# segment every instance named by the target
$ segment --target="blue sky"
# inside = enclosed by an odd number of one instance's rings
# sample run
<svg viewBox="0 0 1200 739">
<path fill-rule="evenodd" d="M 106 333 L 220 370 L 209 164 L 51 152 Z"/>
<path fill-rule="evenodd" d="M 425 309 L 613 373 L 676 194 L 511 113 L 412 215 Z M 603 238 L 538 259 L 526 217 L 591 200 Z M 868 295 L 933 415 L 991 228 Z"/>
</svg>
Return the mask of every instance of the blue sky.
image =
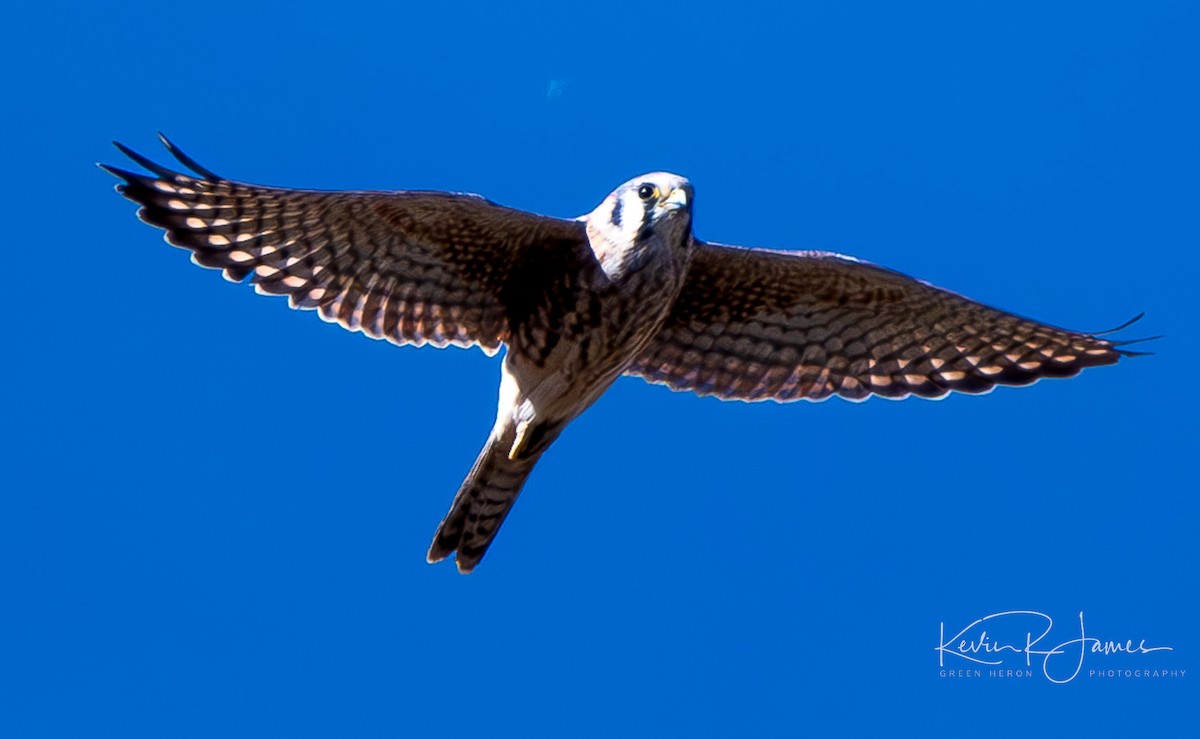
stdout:
<svg viewBox="0 0 1200 739">
<path fill-rule="evenodd" d="M 0 532 L 0 734 L 6 736 L 423 735 L 431 731 L 504 735 L 823 734 L 919 727 L 921 732 L 1125 734 L 1193 721 L 1199 653 L 1195 617 L 1197 404 L 1187 369 L 1197 364 L 1199 14 L 1192 3 L 947 3 L 907 9 L 884 3 L 613 7 L 261 4 L 14 7 L 3 32 L 6 238 L 9 311 Z M 637 173 L 664 168 L 689 176 L 697 190 L 695 230 L 705 239 L 782 248 L 826 248 L 868 259 L 1007 309 L 1078 330 L 1103 330 L 1146 311 L 1129 336 L 1164 334 L 1151 356 L 1026 388 L 932 401 L 748 405 L 704 400 L 625 378 L 573 425 L 540 464 L 490 554 L 471 578 L 424 562 L 425 547 L 492 423 L 499 362 L 478 352 L 400 349 L 347 333 L 196 267 L 135 217 L 93 161 L 118 162 L 112 138 L 154 156 L 158 129 L 211 169 L 249 182 L 322 188 L 471 190 L 512 206 L 566 217 L 589 211 L 611 188 Z M 1088 636 L 1174 647 L 1172 652 L 1089 657 L 1077 680 L 953 678 L 938 672 L 939 631 L 1015 609 L 1054 617 L 1053 643 L 1070 640 L 1084 611 Z M 1088 669 L 1187 669 L 1187 677 L 1097 679 Z M 989 633 L 1012 640 L 1034 627 L 1011 619 Z"/>
</svg>

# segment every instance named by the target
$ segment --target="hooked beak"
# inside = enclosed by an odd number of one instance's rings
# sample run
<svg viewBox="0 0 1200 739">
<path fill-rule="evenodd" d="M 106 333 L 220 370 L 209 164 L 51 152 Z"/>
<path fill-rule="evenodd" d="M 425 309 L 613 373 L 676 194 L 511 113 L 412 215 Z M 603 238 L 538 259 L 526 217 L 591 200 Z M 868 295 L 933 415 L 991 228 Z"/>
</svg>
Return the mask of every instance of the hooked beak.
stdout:
<svg viewBox="0 0 1200 739">
<path fill-rule="evenodd" d="M 683 187 L 678 187 L 673 189 L 666 199 L 661 204 L 668 209 L 685 209 L 689 203 L 689 192 Z"/>
</svg>

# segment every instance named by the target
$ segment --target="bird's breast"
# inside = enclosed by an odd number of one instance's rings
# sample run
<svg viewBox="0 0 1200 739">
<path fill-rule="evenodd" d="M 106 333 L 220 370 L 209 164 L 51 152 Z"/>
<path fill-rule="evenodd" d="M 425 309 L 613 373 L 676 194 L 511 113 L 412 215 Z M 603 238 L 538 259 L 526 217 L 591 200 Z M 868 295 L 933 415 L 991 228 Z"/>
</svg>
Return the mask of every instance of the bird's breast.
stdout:
<svg viewBox="0 0 1200 739">
<path fill-rule="evenodd" d="M 541 368 L 561 370 L 580 377 L 617 375 L 659 330 L 682 284 L 680 269 L 664 255 L 652 254 L 644 257 L 639 269 L 621 272 L 620 279 L 612 279 L 599 260 L 583 268 L 577 278 L 560 283 L 565 289 L 555 289 L 542 296 L 537 309 L 530 313 L 525 324 L 514 331 L 510 352 Z"/>
</svg>

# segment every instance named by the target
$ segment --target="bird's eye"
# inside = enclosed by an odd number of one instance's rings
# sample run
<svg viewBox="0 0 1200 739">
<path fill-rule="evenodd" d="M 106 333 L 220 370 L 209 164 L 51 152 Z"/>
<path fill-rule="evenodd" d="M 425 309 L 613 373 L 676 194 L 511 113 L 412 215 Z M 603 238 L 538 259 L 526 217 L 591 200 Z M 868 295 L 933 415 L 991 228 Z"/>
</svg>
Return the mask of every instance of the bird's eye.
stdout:
<svg viewBox="0 0 1200 739">
<path fill-rule="evenodd" d="M 644 183 L 638 189 L 638 197 L 644 201 L 647 201 L 657 197 L 659 192 L 658 188 L 650 183 Z"/>
</svg>

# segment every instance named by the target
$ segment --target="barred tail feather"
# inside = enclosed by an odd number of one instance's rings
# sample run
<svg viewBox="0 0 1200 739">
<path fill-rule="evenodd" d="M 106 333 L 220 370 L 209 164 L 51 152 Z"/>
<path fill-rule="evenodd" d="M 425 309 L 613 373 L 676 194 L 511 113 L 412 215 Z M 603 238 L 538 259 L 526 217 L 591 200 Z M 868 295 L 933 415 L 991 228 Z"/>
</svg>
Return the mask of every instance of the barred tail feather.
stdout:
<svg viewBox="0 0 1200 739">
<path fill-rule="evenodd" d="M 438 528 L 427 555 L 427 562 L 439 562 L 454 552 L 459 573 L 469 574 L 482 558 L 509 512 L 541 453 L 510 459 L 509 452 L 514 439 L 511 432 L 501 436 L 491 435 L 467 477 L 460 488 L 449 511 Z"/>
</svg>

